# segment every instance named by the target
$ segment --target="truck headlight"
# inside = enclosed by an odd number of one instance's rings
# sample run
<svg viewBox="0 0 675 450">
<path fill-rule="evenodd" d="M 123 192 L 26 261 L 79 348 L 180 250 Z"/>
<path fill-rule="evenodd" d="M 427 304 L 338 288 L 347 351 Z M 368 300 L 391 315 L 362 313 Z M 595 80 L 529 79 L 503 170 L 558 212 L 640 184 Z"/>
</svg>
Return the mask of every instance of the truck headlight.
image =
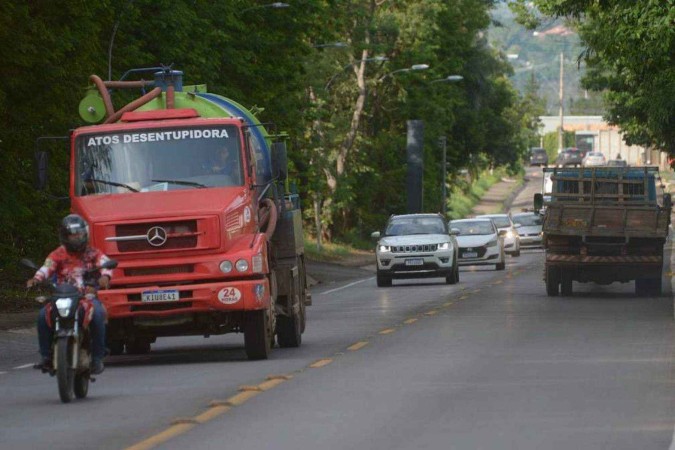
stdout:
<svg viewBox="0 0 675 450">
<path fill-rule="evenodd" d="M 73 301 L 72 298 L 58 298 L 55 303 L 58 311 L 58 312 L 61 317 L 67 317 L 69 316 Z"/>
<path fill-rule="evenodd" d="M 239 259 L 236 263 L 235 265 L 236 269 L 240 272 L 244 272 L 248 270 L 249 266 L 249 263 L 244 259 Z"/>
<path fill-rule="evenodd" d="M 390 246 L 382 245 L 380 245 L 379 248 L 379 250 L 381 253 L 390 252 Z"/>
<path fill-rule="evenodd" d="M 219 267 L 220 267 L 221 272 L 226 273 L 227 273 L 231 272 L 233 267 L 231 262 L 226 260 L 221 262 Z"/>
<path fill-rule="evenodd" d="M 445 242 L 438 245 L 438 250 L 448 250 L 449 248 L 449 242 Z"/>
</svg>

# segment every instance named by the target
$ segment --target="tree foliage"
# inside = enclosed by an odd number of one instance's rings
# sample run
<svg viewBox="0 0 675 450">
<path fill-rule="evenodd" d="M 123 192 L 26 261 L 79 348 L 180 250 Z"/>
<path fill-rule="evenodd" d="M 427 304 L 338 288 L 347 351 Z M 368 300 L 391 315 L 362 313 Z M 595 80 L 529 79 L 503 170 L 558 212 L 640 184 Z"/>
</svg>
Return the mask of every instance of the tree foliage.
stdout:
<svg viewBox="0 0 675 450">
<path fill-rule="evenodd" d="M 613 0 L 600 1 L 582 0 L 535 0 L 535 4 L 546 14 L 568 17 L 577 24 L 581 36 L 587 47 L 584 57 L 591 69 L 584 81 L 589 88 L 606 91 L 605 98 L 608 110 L 607 118 L 612 123 L 620 126 L 628 143 L 656 147 L 675 155 L 675 51 L 675 0 L 645 0 L 641 1 Z"/>
<path fill-rule="evenodd" d="M 54 197 L 67 194 L 68 147 L 62 140 L 42 144 L 51 154 L 49 193 L 35 192 L 33 154 L 38 136 L 63 136 L 81 123 L 76 110 L 91 73 L 118 80 L 128 69 L 169 64 L 185 72 L 185 83 L 208 83 L 209 90 L 236 99 L 245 105 L 262 107 L 261 120 L 275 123 L 292 136 L 291 167 L 310 224 L 321 224 L 326 237 L 365 235 L 382 224 L 388 214 L 405 211 L 405 120 L 418 119 L 425 121 L 425 208 L 439 211 L 443 171 L 437 138 L 446 135 L 449 179 L 463 168 L 515 164 L 530 144 L 534 110 L 533 99 L 519 96 L 508 81 L 509 66 L 503 55 L 489 46 L 483 34 L 490 23 L 491 0 L 426 0 L 296 0 L 286 9 L 270 9 L 267 2 L 188 0 L 138 0 L 86 2 L 82 0 L 64 0 L 60 2 L 8 0 L 0 3 L 0 81 L 0 150 L 4 159 L 0 169 L 0 215 L 5 231 L 0 237 L 0 279 L 22 276 L 15 263 L 22 255 L 40 259 L 56 242 L 55 226 L 69 204 Z M 465 78 L 457 83 L 431 82 L 457 73 Z M 422 62 L 431 66 L 427 71 L 397 71 Z M 331 48 L 323 43 L 344 41 L 348 48 Z"/>
</svg>

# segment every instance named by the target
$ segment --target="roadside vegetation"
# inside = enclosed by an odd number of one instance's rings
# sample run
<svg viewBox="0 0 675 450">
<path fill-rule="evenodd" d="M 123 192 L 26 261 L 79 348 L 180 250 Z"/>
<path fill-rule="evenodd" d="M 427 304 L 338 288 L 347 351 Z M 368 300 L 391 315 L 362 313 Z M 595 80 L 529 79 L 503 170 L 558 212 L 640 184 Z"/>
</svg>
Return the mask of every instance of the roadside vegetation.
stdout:
<svg viewBox="0 0 675 450">
<path fill-rule="evenodd" d="M 502 167 L 491 172 L 487 170 L 483 172 L 475 179 L 471 181 L 466 177 L 457 180 L 449 195 L 448 210 L 448 218 L 452 220 L 466 218 L 470 216 L 474 207 L 479 203 L 481 199 L 490 188 L 504 178 L 511 178 L 515 179 L 513 189 L 516 189 L 523 182 L 523 171 L 521 170 L 514 174 Z"/>
</svg>

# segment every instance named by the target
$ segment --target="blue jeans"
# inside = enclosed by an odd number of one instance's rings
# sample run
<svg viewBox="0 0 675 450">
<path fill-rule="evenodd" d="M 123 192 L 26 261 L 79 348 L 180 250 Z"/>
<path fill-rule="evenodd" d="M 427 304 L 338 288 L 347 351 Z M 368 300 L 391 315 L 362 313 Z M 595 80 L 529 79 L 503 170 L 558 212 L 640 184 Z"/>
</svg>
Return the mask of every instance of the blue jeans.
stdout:
<svg viewBox="0 0 675 450">
<path fill-rule="evenodd" d="M 92 341 L 92 359 L 103 359 L 106 353 L 105 346 L 106 334 L 105 315 L 103 307 L 98 299 L 92 299 L 94 310 L 92 319 L 89 325 L 89 329 Z M 38 338 L 40 351 L 40 355 L 44 358 L 52 358 L 53 329 L 47 325 L 45 308 L 43 307 L 39 313 L 37 323 Z"/>
</svg>

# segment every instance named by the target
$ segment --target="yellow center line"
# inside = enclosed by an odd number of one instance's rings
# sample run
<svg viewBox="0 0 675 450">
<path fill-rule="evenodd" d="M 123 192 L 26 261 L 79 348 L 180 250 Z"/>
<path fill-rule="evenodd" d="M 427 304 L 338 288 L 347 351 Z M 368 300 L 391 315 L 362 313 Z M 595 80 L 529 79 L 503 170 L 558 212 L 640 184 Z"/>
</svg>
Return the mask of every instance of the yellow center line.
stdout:
<svg viewBox="0 0 675 450">
<path fill-rule="evenodd" d="M 468 295 L 464 295 L 460 297 L 459 300 L 464 300 L 469 298 L 469 296 Z"/>
<path fill-rule="evenodd" d="M 366 341 L 360 341 L 356 343 L 347 348 L 347 350 L 354 351 L 356 351 L 368 345 L 368 342 Z"/>
<path fill-rule="evenodd" d="M 136 444 L 126 448 L 125 450 L 145 450 L 153 448 L 169 440 L 190 430 L 196 426 L 194 423 L 180 423 L 182 424 L 173 425 L 163 431 L 148 438 Z"/>
<path fill-rule="evenodd" d="M 397 331 L 393 328 L 388 328 L 386 329 L 380 330 L 378 334 L 383 335 L 389 334 L 394 332 Z"/>
<path fill-rule="evenodd" d="M 226 406 L 239 406 L 255 396 L 259 395 L 263 391 L 257 390 L 247 390 L 239 393 L 231 397 L 226 400 Z"/>
<path fill-rule="evenodd" d="M 442 305 L 444 307 L 448 307 L 454 304 L 454 302 L 447 302 Z"/>
<path fill-rule="evenodd" d="M 414 323 L 419 320 L 416 318 L 411 318 L 404 321 L 405 324 L 410 324 Z"/>
<path fill-rule="evenodd" d="M 497 285 L 498 285 L 503 283 L 503 280 L 497 280 L 492 284 Z"/>
<path fill-rule="evenodd" d="M 214 406 L 208 409 L 204 412 L 194 417 L 195 421 L 201 424 L 205 423 L 232 409 L 228 406 L 223 405 L 221 406 Z"/>
<path fill-rule="evenodd" d="M 326 358 L 324 359 L 320 359 L 309 365 L 309 367 L 314 368 L 320 368 L 325 366 L 329 364 L 334 360 L 330 358 Z"/>
<path fill-rule="evenodd" d="M 437 314 L 438 311 L 436 310 L 431 310 L 424 313 L 424 314 L 428 316 L 431 316 Z"/>
</svg>

